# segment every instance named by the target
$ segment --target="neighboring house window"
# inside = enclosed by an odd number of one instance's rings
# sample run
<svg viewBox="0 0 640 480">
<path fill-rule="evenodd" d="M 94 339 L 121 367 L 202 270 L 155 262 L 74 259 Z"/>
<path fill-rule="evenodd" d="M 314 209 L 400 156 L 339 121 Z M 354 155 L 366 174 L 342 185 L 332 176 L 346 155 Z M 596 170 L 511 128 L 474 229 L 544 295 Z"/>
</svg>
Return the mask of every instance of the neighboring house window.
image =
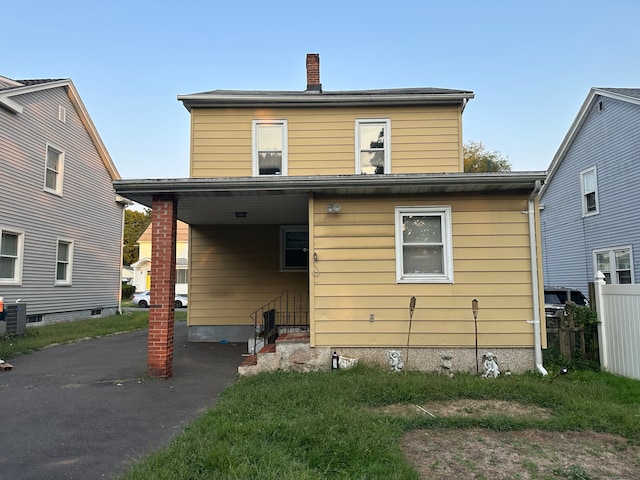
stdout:
<svg viewBox="0 0 640 480">
<path fill-rule="evenodd" d="M 0 230 L 0 284 L 19 284 L 21 281 L 22 268 L 23 246 L 24 235 L 23 233 Z"/>
<path fill-rule="evenodd" d="M 176 269 L 176 283 L 179 284 L 187 284 L 188 282 L 188 269 L 184 268 L 180 268 Z"/>
<path fill-rule="evenodd" d="M 379 174 L 390 173 L 390 144 L 389 140 L 390 130 L 390 119 L 357 119 L 355 127 L 356 159 L 356 174 Z"/>
<path fill-rule="evenodd" d="M 601 271 L 605 276 L 606 284 L 629 284 L 634 283 L 632 252 L 631 246 L 608 249 L 594 250 L 594 263 L 596 266 L 596 271 Z"/>
<path fill-rule="evenodd" d="M 253 176 L 268 175 L 287 175 L 287 120 L 253 120 Z"/>
<path fill-rule="evenodd" d="M 56 270 L 55 285 L 70 285 L 71 282 L 73 251 L 73 242 L 66 240 L 58 240 L 57 246 L 56 265 Z"/>
<path fill-rule="evenodd" d="M 64 152 L 55 148 L 50 145 L 47 145 L 46 150 L 45 181 L 45 190 L 61 195 L 62 193 L 62 178 L 64 163 Z"/>
<path fill-rule="evenodd" d="M 583 216 L 593 215 L 598 213 L 599 210 L 598 205 L 597 178 L 596 173 L 596 168 L 593 167 L 580 173 L 581 183 Z"/>
<path fill-rule="evenodd" d="M 440 207 L 396 207 L 395 213 L 396 217 L 396 275 L 398 283 L 453 283 L 452 231 L 451 220 L 451 209 L 447 206 Z"/>
<path fill-rule="evenodd" d="M 280 240 L 281 248 L 280 268 L 284 271 L 301 271 L 308 270 L 308 227 L 304 226 L 280 226 L 281 236 Z"/>
</svg>

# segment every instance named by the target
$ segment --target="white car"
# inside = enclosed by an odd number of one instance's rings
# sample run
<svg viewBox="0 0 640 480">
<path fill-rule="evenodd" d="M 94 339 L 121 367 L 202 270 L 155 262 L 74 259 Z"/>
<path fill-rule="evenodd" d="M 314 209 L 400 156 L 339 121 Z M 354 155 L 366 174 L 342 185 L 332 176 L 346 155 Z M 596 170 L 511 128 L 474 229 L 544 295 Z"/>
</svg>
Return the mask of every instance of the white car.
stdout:
<svg viewBox="0 0 640 480">
<path fill-rule="evenodd" d="M 133 304 L 139 307 L 143 308 L 147 308 L 150 304 L 150 291 L 143 291 L 145 292 L 135 293 L 132 299 Z M 180 308 L 188 306 L 188 298 L 183 295 L 175 295 L 175 308 Z"/>
</svg>

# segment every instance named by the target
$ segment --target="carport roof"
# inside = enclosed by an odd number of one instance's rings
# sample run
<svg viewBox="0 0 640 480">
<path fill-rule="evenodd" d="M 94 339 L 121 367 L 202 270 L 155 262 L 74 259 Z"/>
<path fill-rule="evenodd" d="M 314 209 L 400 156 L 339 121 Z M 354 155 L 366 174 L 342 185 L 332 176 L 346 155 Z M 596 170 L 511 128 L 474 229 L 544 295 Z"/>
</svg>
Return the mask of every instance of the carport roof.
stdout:
<svg viewBox="0 0 640 480">
<path fill-rule="evenodd" d="M 310 194 L 333 195 L 450 195 L 475 193 L 492 194 L 515 193 L 530 193 L 546 178 L 546 172 L 526 172 L 472 173 L 360 175 L 316 176 L 272 176 L 250 177 L 117 180 L 113 182 L 117 194 L 151 208 L 154 196 L 171 196 L 178 200 L 178 219 L 191 225 L 204 224 L 264 224 L 307 223 L 308 212 L 307 203 Z M 238 217 L 235 212 L 246 212 L 246 217 Z"/>
</svg>

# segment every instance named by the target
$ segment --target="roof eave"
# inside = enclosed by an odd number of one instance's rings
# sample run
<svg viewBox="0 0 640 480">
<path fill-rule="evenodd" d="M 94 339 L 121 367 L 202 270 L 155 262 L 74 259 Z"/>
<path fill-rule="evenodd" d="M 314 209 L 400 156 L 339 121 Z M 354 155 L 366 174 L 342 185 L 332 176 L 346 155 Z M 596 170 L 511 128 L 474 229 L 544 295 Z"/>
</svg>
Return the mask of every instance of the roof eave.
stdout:
<svg viewBox="0 0 640 480">
<path fill-rule="evenodd" d="M 474 94 L 470 92 L 458 92 L 454 93 L 420 94 L 360 94 L 356 95 L 315 93 L 296 95 L 231 95 L 206 94 L 178 95 L 177 99 L 189 110 L 193 108 L 253 107 L 283 106 L 281 107 L 348 106 L 377 105 L 383 106 L 402 105 L 447 104 L 460 104 L 465 105 L 468 100 L 474 98 Z"/>
<path fill-rule="evenodd" d="M 351 189 L 355 191 L 374 188 L 378 189 L 419 186 L 436 187 L 461 186 L 480 187 L 486 191 L 499 190 L 511 187 L 515 189 L 534 189 L 537 182 L 545 181 L 546 172 L 506 172 L 501 173 L 475 174 L 470 173 L 448 174 L 368 175 L 321 176 L 307 177 L 258 177 L 224 178 L 151 179 L 114 181 L 115 190 L 124 196 L 137 194 L 172 195 L 206 193 L 231 194 L 244 192 L 263 193 L 316 192 L 335 189 Z"/>
</svg>

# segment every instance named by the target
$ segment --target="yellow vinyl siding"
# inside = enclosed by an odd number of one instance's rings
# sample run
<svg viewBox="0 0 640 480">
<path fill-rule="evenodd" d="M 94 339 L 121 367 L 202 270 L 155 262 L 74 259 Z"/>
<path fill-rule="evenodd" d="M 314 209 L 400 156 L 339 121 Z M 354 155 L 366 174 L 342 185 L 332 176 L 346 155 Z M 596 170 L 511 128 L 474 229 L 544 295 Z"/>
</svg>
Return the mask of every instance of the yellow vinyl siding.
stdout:
<svg viewBox="0 0 640 480">
<path fill-rule="evenodd" d="M 474 324 L 471 309 L 471 299 L 478 298 L 480 307 L 478 318 L 479 344 L 484 348 L 533 346 L 533 312 L 528 224 L 527 197 L 510 195 L 500 196 L 460 195 L 456 198 L 376 197 L 323 197 L 318 195 L 314 198 L 313 229 L 313 250 L 318 260 L 312 263 L 313 274 L 311 278 L 315 298 L 312 319 L 313 343 L 318 346 L 406 346 L 408 322 L 408 307 L 411 296 L 417 296 L 417 305 L 412 324 L 411 346 L 475 346 Z M 451 205 L 452 215 L 454 284 L 396 284 L 394 213 L 395 206 L 437 206 Z M 340 203 L 342 207 L 340 214 L 326 214 L 326 203 Z M 376 321 L 368 321 L 372 313 Z"/>
<path fill-rule="evenodd" d="M 457 106 L 438 105 L 422 107 L 399 107 L 375 108 L 334 107 L 254 109 L 230 108 L 221 109 L 199 108 L 191 110 L 191 176 L 202 178 L 252 176 L 252 119 L 282 119 L 288 122 L 288 171 L 290 176 L 355 174 L 355 119 L 389 118 L 391 122 L 390 144 L 392 173 L 437 173 L 461 171 L 462 157 L 460 112 Z"/>
<path fill-rule="evenodd" d="M 307 290 L 307 272 L 280 272 L 279 241 L 280 230 L 278 225 L 264 225 L 234 226 L 216 225 L 214 226 L 192 226 L 190 242 L 191 251 L 190 302 L 188 317 L 189 325 L 251 325 L 250 314 L 280 295 L 283 290 Z"/>
</svg>

